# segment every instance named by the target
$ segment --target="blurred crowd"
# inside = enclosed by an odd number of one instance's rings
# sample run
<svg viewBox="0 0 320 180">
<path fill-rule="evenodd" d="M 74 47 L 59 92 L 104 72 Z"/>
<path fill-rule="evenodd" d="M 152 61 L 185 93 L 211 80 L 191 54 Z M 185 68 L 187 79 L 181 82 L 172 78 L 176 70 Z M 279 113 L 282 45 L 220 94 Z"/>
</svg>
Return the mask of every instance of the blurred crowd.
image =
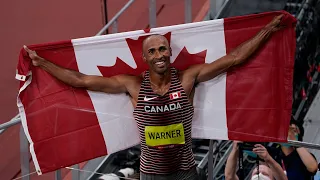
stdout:
<svg viewBox="0 0 320 180">
<path fill-rule="evenodd" d="M 240 164 L 239 157 L 242 157 L 244 153 L 251 158 L 256 159 L 256 165 L 250 173 L 251 180 L 261 179 L 259 180 L 274 180 L 272 179 L 281 180 L 313 180 L 315 175 L 318 170 L 318 164 L 316 159 L 314 155 L 308 151 L 305 147 L 294 147 L 287 143 L 275 144 L 269 146 L 267 145 L 238 142 L 234 141 L 233 144 L 232 150 L 228 158 L 225 169 L 225 176 L 226 180 L 231 180 L 244 179 L 249 174 L 243 175 L 242 169 Z M 293 120 L 291 120 L 288 135 L 288 140 L 303 141 L 304 128 L 301 126 Z"/>
</svg>

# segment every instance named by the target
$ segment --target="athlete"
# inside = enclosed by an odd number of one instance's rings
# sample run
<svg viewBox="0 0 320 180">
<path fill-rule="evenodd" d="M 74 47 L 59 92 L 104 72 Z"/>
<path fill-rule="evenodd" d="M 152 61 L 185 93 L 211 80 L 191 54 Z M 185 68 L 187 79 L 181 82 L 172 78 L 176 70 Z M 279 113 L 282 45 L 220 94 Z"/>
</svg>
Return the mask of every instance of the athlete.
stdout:
<svg viewBox="0 0 320 180">
<path fill-rule="evenodd" d="M 158 35 L 151 35 L 144 40 L 143 45 L 143 59 L 149 65 L 149 70 L 144 73 L 140 76 L 122 75 L 118 75 L 108 78 L 104 77 L 87 75 L 71 70 L 60 67 L 39 56 L 33 51 L 24 46 L 30 57 L 33 65 L 41 68 L 61 81 L 71 86 L 96 91 L 108 93 L 125 93 L 129 94 L 134 108 L 133 114 L 139 129 L 141 145 L 141 179 L 145 180 L 152 179 L 197 179 L 197 174 L 195 166 L 195 162 L 191 148 L 192 144 L 191 131 L 192 119 L 194 112 L 192 104 L 192 99 L 195 85 L 212 79 L 221 73 L 226 71 L 231 67 L 242 64 L 247 61 L 252 54 L 267 41 L 272 34 L 282 28 L 280 24 L 283 14 L 276 17 L 253 37 L 236 48 L 232 52 L 209 64 L 194 65 L 183 71 L 178 71 L 170 66 L 171 49 L 167 40 L 164 36 Z"/>
</svg>

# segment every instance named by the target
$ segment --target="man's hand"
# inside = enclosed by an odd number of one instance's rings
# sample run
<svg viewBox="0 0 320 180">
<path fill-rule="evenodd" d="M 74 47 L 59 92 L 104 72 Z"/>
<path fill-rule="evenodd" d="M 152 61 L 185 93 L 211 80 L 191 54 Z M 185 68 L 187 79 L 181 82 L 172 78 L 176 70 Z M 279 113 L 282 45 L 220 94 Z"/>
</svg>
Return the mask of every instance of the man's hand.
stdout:
<svg viewBox="0 0 320 180">
<path fill-rule="evenodd" d="M 271 157 L 267 150 L 264 146 L 260 144 L 256 144 L 254 147 L 253 152 L 255 153 L 262 159 L 266 162 L 268 166 L 271 170 L 274 177 L 278 180 L 287 180 L 287 177 L 284 172 L 280 165 Z"/>
<path fill-rule="evenodd" d="M 273 32 L 275 32 L 285 27 L 286 26 L 281 26 L 280 23 L 281 25 L 281 21 L 283 17 L 283 14 L 280 15 L 275 17 L 274 18 L 274 19 L 269 23 L 265 26 L 265 28 Z"/>
<path fill-rule="evenodd" d="M 237 140 L 233 141 L 233 151 L 238 151 L 239 147 L 238 146 L 239 143 L 243 143 L 240 141 L 235 141 Z"/>
<path fill-rule="evenodd" d="M 31 60 L 32 60 L 32 64 L 35 66 L 39 66 L 41 61 L 43 61 L 43 58 L 39 57 L 41 56 L 38 56 L 36 52 L 31 50 L 26 46 L 24 45 L 23 47 L 28 54 Z"/>
<path fill-rule="evenodd" d="M 271 157 L 268 152 L 266 148 L 262 145 L 261 144 L 257 144 L 253 146 L 256 148 L 253 148 L 253 152 L 257 154 L 260 158 L 266 161 L 268 161 Z"/>
</svg>

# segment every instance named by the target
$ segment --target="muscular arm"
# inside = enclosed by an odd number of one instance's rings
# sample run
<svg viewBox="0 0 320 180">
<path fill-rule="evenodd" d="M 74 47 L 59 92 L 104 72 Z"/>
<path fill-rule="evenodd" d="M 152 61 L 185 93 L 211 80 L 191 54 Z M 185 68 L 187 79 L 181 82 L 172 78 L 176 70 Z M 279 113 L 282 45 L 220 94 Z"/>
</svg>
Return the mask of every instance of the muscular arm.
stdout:
<svg viewBox="0 0 320 180">
<path fill-rule="evenodd" d="M 239 153 L 238 149 L 237 145 L 238 146 L 236 142 L 234 142 L 233 145 L 232 150 L 227 160 L 225 170 L 225 179 L 228 180 L 238 180 L 238 176 L 236 174 L 237 165 L 238 153 Z"/>
<path fill-rule="evenodd" d="M 318 166 L 317 162 L 313 156 L 309 153 L 307 149 L 303 147 L 300 147 L 296 149 L 296 150 L 305 166 L 306 166 L 307 170 L 312 173 L 316 173 L 316 172 L 318 168 Z"/>
<path fill-rule="evenodd" d="M 258 49 L 260 47 L 267 41 L 271 34 L 279 29 L 279 25 L 282 17 L 282 15 L 275 17 L 275 19 L 267 25 L 258 33 L 252 38 L 240 45 L 236 48 L 230 53 L 223 57 L 209 64 L 203 64 L 194 66 L 185 71 L 185 72 L 194 78 L 196 82 L 202 82 L 207 81 L 213 78 L 233 66 L 241 64 L 247 61 L 251 55 L 253 55 Z"/>
<path fill-rule="evenodd" d="M 86 75 L 79 72 L 68 69 L 63 68 L 37 55 L 36 52 L 31 50 L 26 47 L 24 47 L 27 52 L 32 60 L 33 65 L 41 68 L 47 72 L 61 81 L 71 86 L 79 88 L 85 88 L 89 90 L 95 91 L 99 91 L 109 93 L 126 93 L 127 89 L 126 85 L 130 85 L 130 81 L 133 77 L 126 75 L 120 75 L 108 78 L 97 76 Z"/>
</svg>

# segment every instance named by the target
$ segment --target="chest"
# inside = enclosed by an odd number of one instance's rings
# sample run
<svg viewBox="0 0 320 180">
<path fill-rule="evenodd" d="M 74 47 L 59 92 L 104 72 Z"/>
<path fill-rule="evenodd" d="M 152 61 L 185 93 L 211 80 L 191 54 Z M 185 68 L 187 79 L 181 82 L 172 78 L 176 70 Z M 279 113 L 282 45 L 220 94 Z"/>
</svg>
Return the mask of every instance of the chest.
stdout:
<svg viewBox="0 0 320 180">
<path fill-rule="evenodd" d="M 163 96 L 155 94 L 151 88 L 141 88 L 141 90 L 138 97 L 138 101 L 135 109 L 133 113 L 138 124 L 149 125 L 167 125 L 175 123 L 183 123 L 183 121 L 187 121 L 192 119 L 193 113 L 193 108 L 189 101 L 187 96 L 181 87 L 179 88 L 170 88 L 168 92 L 163 95 Z"/>
<path fill-rule="evenodd" d="M 163 95 L 159 95 L 153 92 L 152 90 L 148 89 L 141 90 L 139 94 L 137 103 L 136 110 L 140 111 L 140 113 L 148 113 L 153 116 L 166 114 L 168 115 L 176 113 L 182 110 L 188 109 L 190 108 L 188 104 L 188 98 L 181 88 L 179 88 L 172 90 L 172 89 L 168 91 Z"/>
<path fill-rule="evenodd" d="M 288 179 L 306 179 L 306 177 L 311 177 L 310 173 L 308 171 L 302 161 L 298 154 L 296 152 L 292 152 L 292 153 L 283 159 L 284 163 L 287 173 Z"/>
</svg>

